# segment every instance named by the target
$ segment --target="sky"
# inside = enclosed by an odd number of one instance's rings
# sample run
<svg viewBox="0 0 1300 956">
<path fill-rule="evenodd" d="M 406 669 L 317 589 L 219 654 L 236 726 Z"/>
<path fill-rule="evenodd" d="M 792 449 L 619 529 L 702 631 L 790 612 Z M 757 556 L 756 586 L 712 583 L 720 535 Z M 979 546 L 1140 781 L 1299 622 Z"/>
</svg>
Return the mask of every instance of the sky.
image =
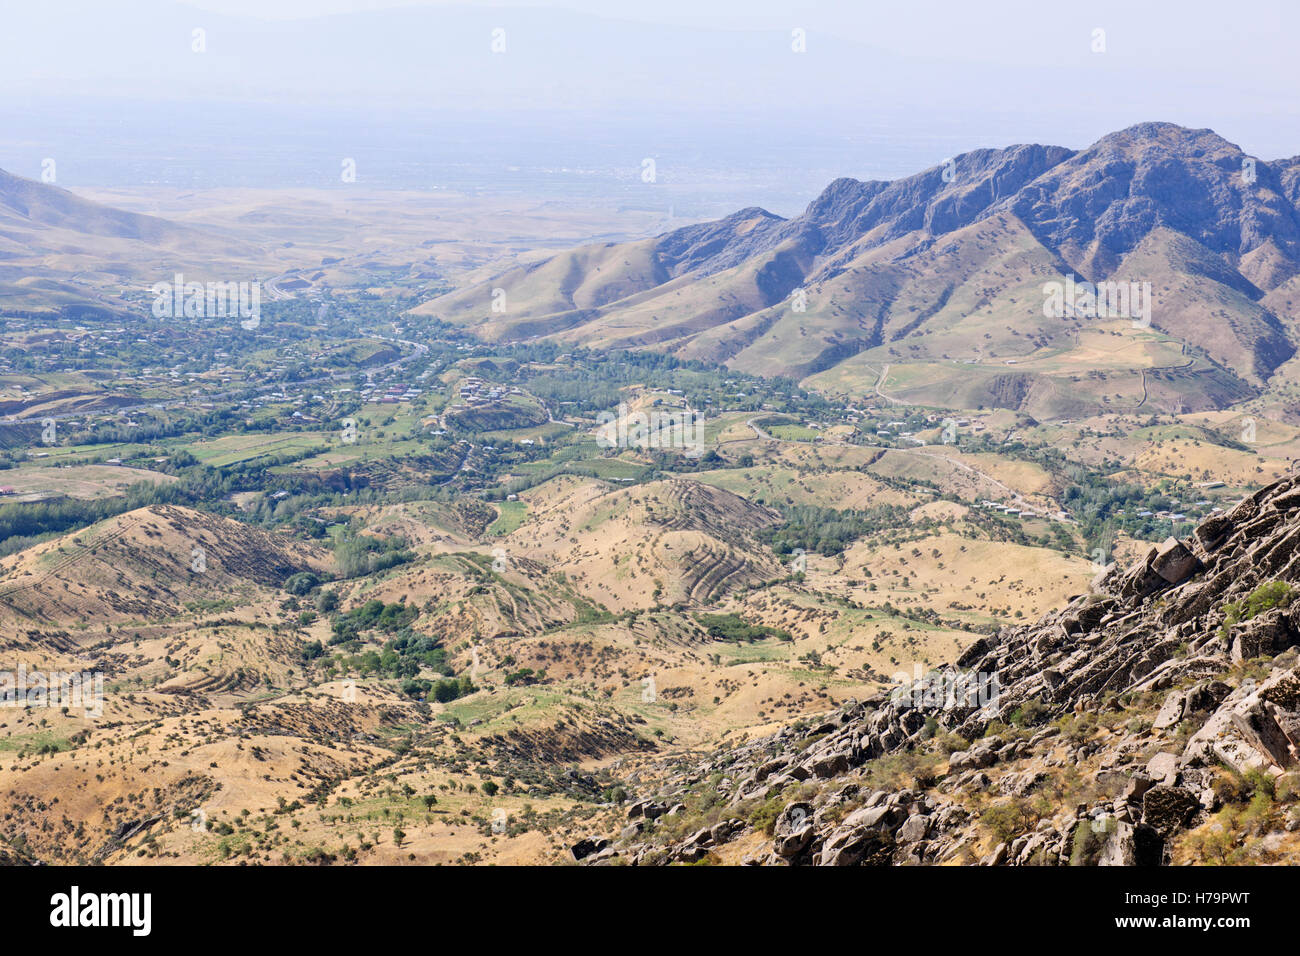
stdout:
<svg viewBox="0 0 1300 956">
<path fill-rule="evenodd" d="M 0 167 L 24 174 L 53 146 L 74 152 L 68 173 L 104 185 L 188 177 L 195 186 L 242 178 L 302 180 L 293 156 L 375 150 L 384 157 L 406 156 L 380 177 L 387 185 L 412 184 L 431 170 L 464 169 L 480 151 L 500 167 L 618 169 L 656 155 L 700 185 L 721 180 L 759 184 L 759 199 L 795 206 L 830 175 L 889 178 L 919 170 L 967 149 L 1035 141 L 1082 148 L 1108 132 L 1151 119 L 1211 128 L 1263 159 L 1300 154 L 1300 73 L 1292 44 L 1300 31 L 1300 5 L 1291 0 L 1140 2 L 917 0 L 905 3 L 850 0 L 516 0 L 512 5 L 394 0 L 44 0 L 7 9 L 0 39 Z"/>
</svg>

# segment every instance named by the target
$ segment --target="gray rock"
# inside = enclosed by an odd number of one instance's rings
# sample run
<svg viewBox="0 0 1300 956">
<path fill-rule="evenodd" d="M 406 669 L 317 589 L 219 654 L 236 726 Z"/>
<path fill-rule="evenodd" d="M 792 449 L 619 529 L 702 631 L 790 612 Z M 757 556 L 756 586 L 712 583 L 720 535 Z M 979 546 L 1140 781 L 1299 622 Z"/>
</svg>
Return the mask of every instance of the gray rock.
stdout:
<svg viewBox="0 0 1300 956">
<path fill-rule="evenodd" d="M 902 842 L 915 842 L 925 839 L 930 832 L 931 822 L 929 817 L 919 814 L 913 814 L 906 819 L 898 833 L 898 840 Z"/>
<path fill-rule="evenodd" d="M 714 845 L 721 845 L 726 843 L 745 828 L 745 822 L 739 819 L 733 818 L 718 823 L 709 830 L 710 843 Z"/>
<path fill-rule="evenodd" d="M 1186 826 L 1201 808 L 1199 799 L 1184 788 L 1171 786 L 1157 785 L 1150 790 L 1143 796 L 1143 805 L 1142 822 L 1153 828 L 1165 839 L 1179 829 Z"/>
<path fill-rule="evenodd" d="M 608 847 L 611 842 L 607 839 L 601 838 L 585 837 L 571 846 L 571 852 L 576 860 L 583 860 Z"/>
<path fill-rule="evenodd" d="M 1138 803 L 1144 795 L 1155 783 L 1153 779 L 1145 774 L 1138 773 L 1133 775 L 1129 780 L 1122 794 L 1122 798 L 1128 803 Z"/>
<path fill-rule="evenodd" d="M 1174 537 L 1170 537 L 1157 549 L 1150 562 L 1151 569 L 1169 584 L 1178 584 L 1191 575 L 1198 565 L 1197 559 L 1183 543 Z"/>
<path fill-rule="evenodd" d="M 810 820 L 797 829 L 785 833 L 775 835 L 773 843 L 773 852 L 782 859 L 794 859 L 804 853 L 811 843 L 816 832 Z"/>
<path fill-rule="evenodd" d="M 1172 786 L 1177 781 L 1179 770 L 1179 757 L 1173 753 L 1160 752 L 1151 758 L 1146 767 L 1146 774 L 1159 783 Z"/>
<path fill-rule="evenodd" d="M 812 825 L 813 817 L 813 809 L 810 803 L 804 802 L 795 802 L 787 805 L 780 813 L 774 825 L 774 835 L 779 839 L 790 835 Z"/>
<path fill-rule="evenodd" d="M 1036 786 L 1048 777 L 1047 772 L 1027 770 L 1022 772 L 1008 774 L 999 781 L 998 787 L 1001 792 L 1008 795 L 1020 797 L 1026 795 Z"/>
<path fill-rule="evenodd" d="M 841 826 L 851 828 L 874 828 L 890 825 L 901 817 L 896 807 L 884 804 L 861 808 L 848 815 L 842 822 Z"/>
<path fill-rule="evenodd" d="M 1270 657 L 1282 651 L 1295 641 L 1295 632 L 1288 615 L 1283 609 L 1275 608 L 1234 627 L 1231 633 L 1231 657 L 1234 662 L 1265 656 Z"/>
<path fill-rule="evenodd" d="M 1002 842 L 992 851 L 980 860 L 979 866 L 1000 866 L 1005 864 L 1009 853 L 1008 843 Z"/>
<path fill-rule="evenodd" d="M 821 852 L 819 864 L 825 866 L 890 865 L 895 844 L 893 838 L 887 833 L 864 827 L 850 829 L 842 827 L 827 838 Z"/>
<path fill-rule="evenodd" d="M 1154 866 L 1162 863 L 1164 841 L 1157 831 L 1151 827 L 1120 821 L 1106 841 L 1098 861 L 1098 866 Z"/>
<path fill-rule="evenodd" d="M 1153 729 L 1164 730 L 1176 726 L 1182 720 L 1185 713 L 1188 701 L 1188 693 L 1183 691 L 1174 691 L 1168 695 L 1152 723 Z"/>
</svg>

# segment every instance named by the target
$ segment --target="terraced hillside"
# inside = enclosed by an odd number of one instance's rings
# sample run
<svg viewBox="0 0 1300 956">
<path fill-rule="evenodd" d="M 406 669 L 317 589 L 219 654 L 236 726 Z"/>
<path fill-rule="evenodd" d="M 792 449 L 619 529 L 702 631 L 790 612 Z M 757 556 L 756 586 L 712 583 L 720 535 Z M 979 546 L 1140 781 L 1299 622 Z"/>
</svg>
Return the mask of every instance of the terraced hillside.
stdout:
<svg viewBox="0 0 1300 956">
<path fill-rule="evenodd" d="M 158 506 L 130 512 L 0 561 L 0 612 L 14 625 L 47 621 L 80 620 L 86 622 L 164 621 L 182 613 L 187 602 L 218 599 L 252 603 L 296 572 L 321 567 L 327 558 L 323 552 L 272 536 L 237 522 L 185 508 Z"/>
</svg>

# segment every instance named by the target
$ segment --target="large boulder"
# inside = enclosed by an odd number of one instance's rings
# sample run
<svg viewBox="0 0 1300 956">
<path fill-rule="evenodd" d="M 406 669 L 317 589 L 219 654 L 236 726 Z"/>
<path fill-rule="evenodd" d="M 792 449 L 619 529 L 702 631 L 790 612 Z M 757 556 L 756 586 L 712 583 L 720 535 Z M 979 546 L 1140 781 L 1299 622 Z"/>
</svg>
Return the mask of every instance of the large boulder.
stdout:
<svg viewBox="0 0 1300 956">
<path fill-rule="evenodd" d="M 792 860 L 802 855 L 815 837 L 815 829 L 813 823 L 813 810 L 810 804 L 803 802 L 796 802 L 786 806 L 778 816 L 774 826 L 773 852 L 783 859 Z"/>
<path fill-rule="evenodd" d="M 1178 538 L 1170 537 L 1157 548 L 1149 563 L 1152 570 L 1169 584 L 1178 584 L 1185 580 L 1197 569 L 1199 562 L 1189 549 Z"/>
<path fill-rule="evenodd" d="M 1196 540 L 1207 554 L 1215 550 L 1222 545 L 1233 528 L 1233 521 L 1226 515 L 1219 514 L 1211 516 L 1198 525 L 1194 532 Z"/>
<path fill-rule="evenodd" d="M 1143 559 L 1121 575 L 1112 586 L 1123 600 L 1130 602 L 1140 601 L 1155 592 L 1186 580 L 1199 568 L 1200 563 L 1193 553 L 1178 539 L 1170 537 L 1164 543 L 1149 550 Z"/>
<path fill-rule="evenodd" d="M 1179 769 L 1179 756 L 1171 753 L 1161 752 L 1153 756 L 1149 761 L 1146 767 L 1146 774 L 1155 781 L 1160 784 L 1172 786 L 1177 780 Z"/>
<path fill-rule="evenodd" d="M 841 827 L 828 837 L 822 848 L 819 861 L 821 866 L 890 866 L 896 842 L 889 833 L 866 827 L 849 828 Z"/>
<path fill-rule="evenodd" d="M 954 772 L 971 769 L 982 769 L 993 765 L 999 758 L 995 747 L 986 742 L 981 742 L 968 750 L 953 752 L 949 757 L 949 769 Z"/>
<path fill-rule="evenodd" d="M 1097 866 L 1159 866 L 1163 863 L 1164 840 L 1156 829 L 1150 826 L 1119 821 L 1102 849 Z"/>
<path fill-rule="evenodd" d="M 1198 797 L 1182 787 L 1158 785 L 1147 791 L 1143 797 L 1142 810 L 1142 822 L 1153 828 L 1161 837 L 1166 838 L 1176 831 L 1186 826 L 1202 807 Z"/>
<path fill-rule="evenodd" d="M 1163 730 L 1175 727 L 1183 718 L 1187 710 L 1188 694 L 1184 691 L 1173 691 L 1165 699 L 1152 724 L 1153 729 Z"/>
<path fill-rule="evenodd" d="M 907 818 L 898 832 L 898 840 L 902 842 L 915 842 L 925 839 L 931 829 L 931 821 L 928 816 L 921 814 L 913 814 Z"/>
<path fill-rule="evenodd" d="M 583 860 L 610 847 L 610 840 L 603 838 L 584 837 L 570 847 L 575 860 Z"/>
<path fill-rule="evenodd" d="M 1275 608 L 1233 627 L 1231 634 L 1231 659 L 1236 662 L 1258 657 L 1271 657 L 1293 644 L 1296 636 L 1289 614 L 1283 608 Z"/>
<path fill-rule="evenodd" d="M 1277 773 L 1300 764 L 1300 675 L 1293 669 L 1275 672 L 1259 686 L 1246 684 L 1229 695 L 1201 729 L 1189 741 L 1183 756 L 1188 760 L 1205 764 L 1220 761 L 1240 773 L 1259 770 Z"/>
<path fill-rule="evenodd" d="M 861 827 L 872 828 L 887 828 L 897 823 L 902 816 L 901 811 L 894 805 L 881 804 L 874 806 L 861 808 L 848 815 L 842 823 L 842 827 L 855 828 Z"/>
<path fill-rule="evenodd" d="M 1266 699 L 1254 697 L 1246 700 L 1232 710 L 1230 716 L 1234 727 L 1248 743 L 1269 760 L 1278 770 L 1293 767 L 1300 758 L 1300 714 L 1284 710 Z"/>
</svg>

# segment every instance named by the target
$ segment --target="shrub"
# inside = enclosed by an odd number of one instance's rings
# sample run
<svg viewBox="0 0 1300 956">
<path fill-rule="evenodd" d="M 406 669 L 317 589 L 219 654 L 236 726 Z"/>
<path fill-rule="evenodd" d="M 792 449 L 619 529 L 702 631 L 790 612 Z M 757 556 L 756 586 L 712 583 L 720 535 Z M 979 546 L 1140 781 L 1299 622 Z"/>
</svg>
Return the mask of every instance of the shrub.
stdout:
<svg viewBox="0 0 1300 956">
<path fill-rule="evenodd" d="M 1081 820 L 1076 827 L 1073 839 L 1070 861 L 1070 866 L 1091 866 L 1096 865 L 1107 838 L 1118 827 L 1114 817 L 1108 815 L 1101 821 L 1102 827 L 1096 828 L 1092 819 Z"/>
<path fill-rule="evenodd" d="M 769 837 L 773 835 L 776 822 L 786 805 L 784 798 L 778 795 L 759 805 L 750 815 L 750 823 L 756 830 L 760 830 Z"/>
<path fill-rule="evenodd" d="M 738 615 L 732 613 L 716 615 L 704 614 L 697 615 L 697 620 L 706 630 L 710 638 L 732 642 L 753 642 L 774 636 L 783 641 L 789 641 L 793 639 L 789 632 L 764 625 L 750 624 Z"/>
<path fill-rule="evenodd" d="M 1049 709 L 1040 698 L 1036 697 L 1031 699 L 1011 714 L 1009 718 L 1011 724 L 1019 728 L 1031 727 L 1045 722 L 1050 714 Z"/>
<path fill-rule="evenodd" d="M 320 580 L 317 575 L 311 572 L 301 572 L 291 576 L 285 581 L 284 588 L 295 596 L 305 596 L 317 588 L 320 584 Z"/>
<path fill-rule="evenodd" d="M 995 836 L 1000 842 L 1009 843 L 1034 823 L 1032 816 L 1023 802 L 1014 800 L 1009 802 L 995 805 L 988 808 L 981 814 L 981 821 Z"/>
<path fill-rule="evenodd" d="M 1245 803 L 1249 798 L 1251 789 L 1245 778 L 1234 771 L 1224 770 L 1215 777 L 1211 787 L 1221 804 L 1230 805 Z"/>
<path fill-rule="evenodd" d="M 1075 716 L 1071 715 L 1064 716 L 1057 721 L 1057 727 L 1068 741 L 1077 746 L 1087 742 L 1096 735 L 1098 724 L 1098 717 L 1094 714 L 1089 713 Z"/>
<path fill-rule="evenodd" d="M 937 743 L 941 751 L 947 754 L 967 750 L 970 746 L 970 742 L 958 734 L 949 732 L 941 735 L 937 738 Z"/>
<path fill-rule="evenodd" d="M 1259 586 L 1243 600 L 1226 604 L 1223 608 L 1225 619 L 1220 629 L 1220 635 L 1226 638 L 1234 625 L 1251 619 L 1273 608 L 1289 606 L 1295 600 L 1296 592 L 1286 581 L 1274 581 Z"/>
</svg>

